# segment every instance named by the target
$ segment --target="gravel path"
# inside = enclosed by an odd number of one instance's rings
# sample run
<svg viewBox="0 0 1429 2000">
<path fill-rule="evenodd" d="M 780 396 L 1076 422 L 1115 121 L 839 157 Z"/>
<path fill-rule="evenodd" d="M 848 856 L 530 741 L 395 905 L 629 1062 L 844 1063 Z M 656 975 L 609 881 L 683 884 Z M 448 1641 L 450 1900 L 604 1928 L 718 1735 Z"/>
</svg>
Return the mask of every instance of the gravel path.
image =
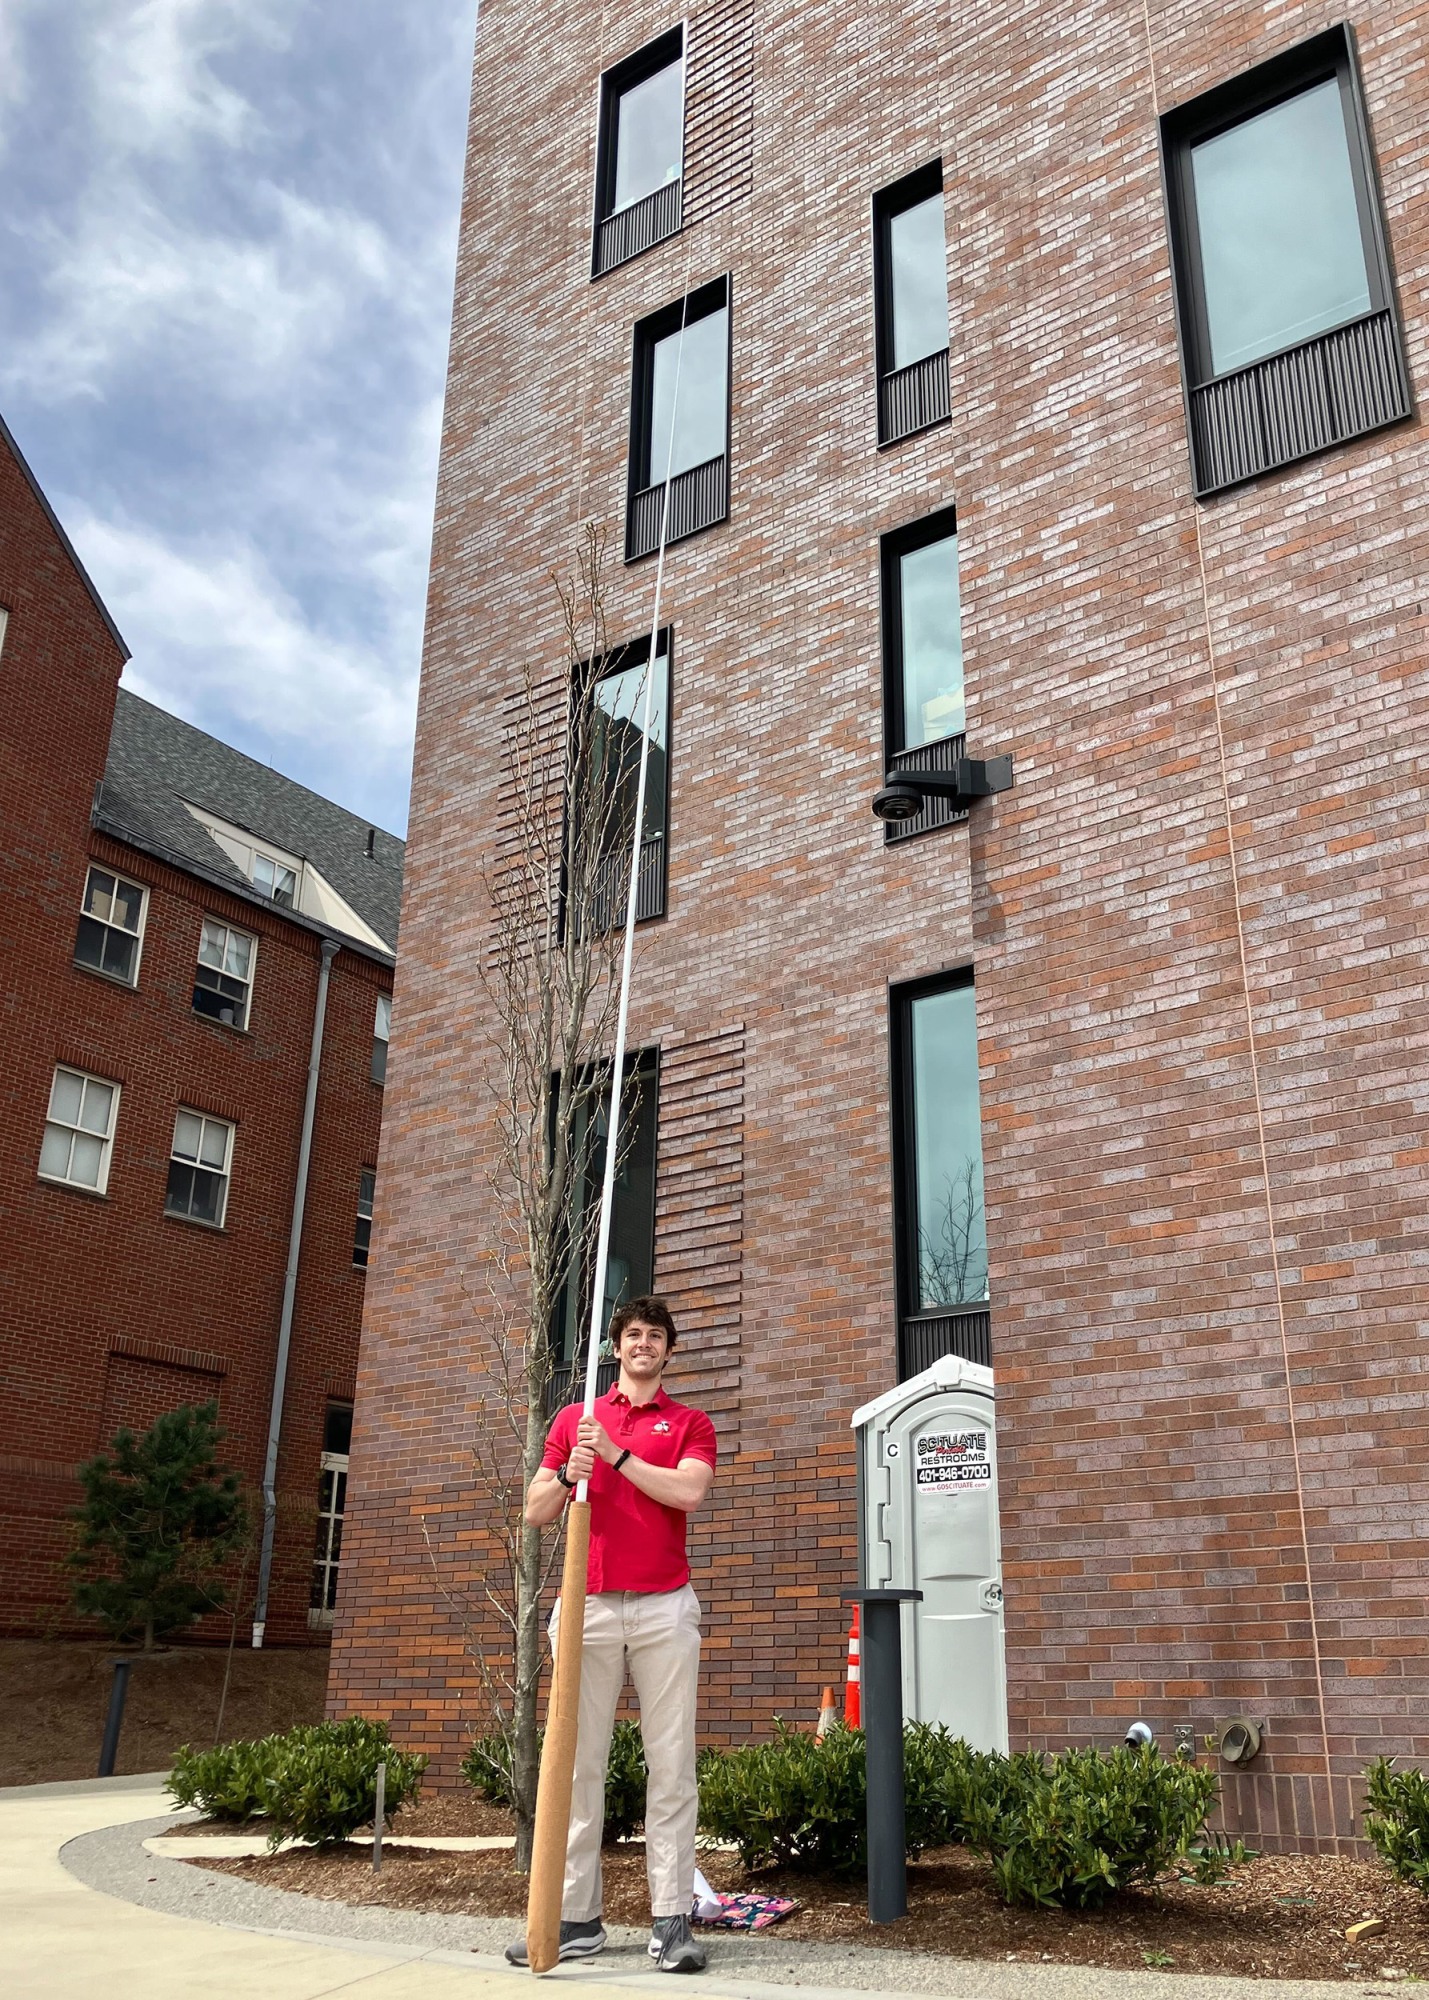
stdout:
<svg viewBox="0 0 1429 2000">
<path fill-rule="evenodd" d="M 710 1969 L 703 1991 L 754 1996 L 793 1985 L 803 1989 L 803 2000 L 816 2000 L 820 1991 L 921 1992 L 972 2000 L 1361 2000 L 1361 1995 L 1390 2000 L 1400 1989 L 1382 1983 L 1250 1980 L 1180 1974 L 1119 1972 L 1028 1962 L 974 1964 L 932 1955 L 839 1944 L 782 1943 L 776 1934 L 709 1937 Z M 499 1954 L 514 1931 L 512 1921 L 351 1906 L 273 1889 L 147 1853 L 142 1841 L 174 1825 L 174 1814 L 83 1835 L 65 1844 L 60 1857 L 71 1874 L 96 1891 L 169 1915 L 239 1928 L 390 1950 L 398 1958 L 434 1957 L 505 1970 Z M 564 1969 L 552 1977 L 621 1985 L 656 1978 L 645 1948 L 649 1932 L 611 1926 L 609 1947 L 594 1962 Z"/>
</svg>

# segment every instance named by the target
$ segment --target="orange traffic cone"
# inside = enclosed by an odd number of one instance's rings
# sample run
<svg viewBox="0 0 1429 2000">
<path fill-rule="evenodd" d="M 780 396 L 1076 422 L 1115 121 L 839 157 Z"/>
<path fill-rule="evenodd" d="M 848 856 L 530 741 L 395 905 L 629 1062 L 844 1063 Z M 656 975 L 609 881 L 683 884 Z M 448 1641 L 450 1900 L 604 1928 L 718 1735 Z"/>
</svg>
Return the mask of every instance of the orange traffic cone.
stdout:
<svg viewBox="0 0 1429 2000">
<path fill-rule="evenodd" d="M 821 1739 L 828 1734 L 834 1723 L 836 1715 L 836 1698 L 834 1686 L 825 1686 L 823 1690 L 820 1710 L 815 1733 L 816 1739 Z"/>
<path fill-rule="evenodd" d="M 860 1648 L 860 1606 L 854 1605 L 848 1643 L 847 1671 L 844 1710 L 844 1722 L 850 1727 L 861 1727 Z"/>
</svg>

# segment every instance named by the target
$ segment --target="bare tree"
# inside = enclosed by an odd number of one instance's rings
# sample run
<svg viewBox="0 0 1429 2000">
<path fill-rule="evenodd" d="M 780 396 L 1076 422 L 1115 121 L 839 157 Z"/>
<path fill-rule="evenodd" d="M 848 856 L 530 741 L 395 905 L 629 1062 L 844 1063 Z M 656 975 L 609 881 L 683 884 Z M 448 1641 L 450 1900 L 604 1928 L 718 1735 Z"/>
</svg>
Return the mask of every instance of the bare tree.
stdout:
<svg viewBox="0 0 1429 2000">
<path fill-rule="evenodd" d="M 987 1280 L 986 1240 L 982 1224 L 981 1174 L 978 1161 L 967 1155 L 959 1172 L 945 1176 L 943 1203 L 934 1228 L 919 1227 L 919 1273 L 923 1301 L 930 1305 L 952 1306 L 984 1297 Z"/>
<path fill-rule="evenodd" d="M 605 533 L 590 522 L 582 530 L 573 574 L 554 580 L 562 608 L 566 660 L 543 675 L 529 658 L 507 710 L 502 835 L 485 879 L 491 926 L 482 977 L 490 1037 L 485 1068 L 496 1138 L 488 1180 L 488 1235 L 476 1284 L 465 1280 L 475 1317 L 489 1342 L 489 1387 L 479 1402 L 473 1464 L 498 1556 L 474 1594 L 445 1593 L 460 1615 L 510 1767 L 517 1825 L 516 1866 L 529 1867 L 538 1771 L 537 1699 L 542 1660 L 539 1603 L 556 1556 L 556 1541 L 523 1522 L 524 1495 L 541 1462 L 557 1356 L 556 1319 L 568 1286 L 574 1288 L 577 1341 L 569 1359 L 573 1384 L 583 1369 L 582 1317 L 599 1206 L 586 1198 L 609 1085 L 625 906 L 611 884 L 624 883 L 635 809 L 629 723 L 617 724 L 595 701 L 597 683 L 610 664 L 603 601 Z M 625 1104 L 622 1133 L 635 1122 Z"/>
</svg>

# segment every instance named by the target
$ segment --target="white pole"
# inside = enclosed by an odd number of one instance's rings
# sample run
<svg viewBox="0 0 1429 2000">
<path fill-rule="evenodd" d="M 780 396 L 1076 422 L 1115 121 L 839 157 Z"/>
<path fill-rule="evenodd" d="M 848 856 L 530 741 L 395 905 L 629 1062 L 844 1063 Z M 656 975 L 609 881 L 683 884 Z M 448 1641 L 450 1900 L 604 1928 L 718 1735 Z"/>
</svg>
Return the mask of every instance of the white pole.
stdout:
<svg viewBox="0 0 1429 2000">
<path fill-rule="evenodd" d="M 643 817 L 647 783 L 649 737 L 665 565 L 675 431 L 689 298 L 687 272 L 670 415 L 653 614 L 643 693 L 640 750 L 615 1041 L 612 1064 L 606 1150 L 593 1279 L 584 1394 L 584 1415 L 592 1415 L 595 1398 L 619 1138 L 619 1126 L 643 834 Z M 580 1481 L 575 1496 L 578 1502 L 587 1499 L 587 1482 Z"/>
</svg>

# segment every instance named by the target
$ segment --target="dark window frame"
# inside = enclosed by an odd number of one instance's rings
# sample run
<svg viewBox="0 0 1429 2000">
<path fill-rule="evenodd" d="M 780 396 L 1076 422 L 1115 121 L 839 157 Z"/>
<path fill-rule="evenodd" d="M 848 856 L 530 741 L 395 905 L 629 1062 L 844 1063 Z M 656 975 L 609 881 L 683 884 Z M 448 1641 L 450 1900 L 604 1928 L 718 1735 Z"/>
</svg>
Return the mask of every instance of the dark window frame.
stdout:
<svg viewBox="0 0 1429 2000">
<path fill-rule="evenodd" d="M 724 450 L 719 456 L 673 476 L 667 547 L 728 519 L 733 387 L 734 308 L 732 277 L 728 272 L 639 320 L 633 330 L 628 462 L 626 563 L 637 561 L 658 549 L 660 520 L 656 514 L 652 533 L 639 518 L 638 502 L 663 492 L 665 480 L 651 481 L 656 469 L 651 463 L 655 348 L 662 341 L 723 309 L 727 316 Z M 696 504 L 688 511 L 678 501 L 682 490 L 692 493 Z M 701 482 L 700 476 L 720 466 L 723 473 Z"/>
<path fill-rule="evenodd" d="M 664 814 L 659 836 L 660 846 L 659 864 L 647 884 L 643 855 L 637 913 L 637 925 L 665 918 L 668 904 L 668 863 L 674 731 L 674 626 L 664 624 L 656 635 L 656 657 L 665 661 L 665 791 Z M 589 698 L 594 704 L 595 690 L 601 682 L 634 667 L 642 666 L 651 653 L 649 633 L 609 650 L 598 662 L 589 684 Z M 616 919 L 622 928 L 625 920 L 624 890 L 628 885 L 628 848 L 622 843 L 620 864 L 616 871 L 623 890 Z"/>
<path fill-rule="evenodd" d="M 890 1141 L 892 1168 L 892 1214 L 894 1241 L 894 1287 L 897 1334 L 898 1380 L 909 1379 L 941 1354 L 952 1354 L 991 1367 L 991 1301 L 968 1301 L 938 1311 L 921 1307 L 920 1269 L 916 1236 L 917 1209 L 913 1141 L 916 1128 L 911 1021 L 913 1004 L 920 998 L 964 987 L 976 990 L 975 967 L 969 962 L 909 981 L 890 983 L 888 988 Z"/>
<path fill-rule="evenodd" d="M 628 1104 L 629 1078 L 643 1074 L 642 1090 L 650 1090 L 652 1110 L 648 1263 L 652 1292 L 657 1281 L 656 1262 L 660 1159 L 660 1113 L 663 1065 L 662 1050 L 657 1043 L 626 1052 L 626 1083 L 622 1089 L 622 1113 Z M 588 1269 L 572 1272 L 569 1245 L 563 1253 L 568 1268 L 553 1304 L 551 1328 L 553 1371 L 549 1393 L 552 1407 L 567 1398 L 572 1387 L 572 1361 L 565 1351 L 565 1325 L 568 1318 L 568 1291 L 573 1279 L 578 1287 L 574 1325 L 578 1338 L 583 1337 L 590 1313 L 589 1286 L 594 1273 Z M 594 1151 L 585 1168 L 587 1182 L 586 1199 L 599 1202 L 604 1153 Z M 592 1111 L 599 1107 L 602 1096 L 608 1101 L 610 1073 L 608 1058 L 594 1078 L 594 1092 L 590 1100 Z M 602 1377 L 613 1376 L 612 1363 L 603 1360 L 599 1365 Z M 550 1128 L 554 1134 L 555 1105 L 553 1081 Z"/>
<path fill-rule="evenodd" d="M 905 741 L 901 599 L 899 567 L 902 556 L 959 534 L 956 505 L 949 505 L 884 533 L 879 540 L 882 695 L 884 769 L 948 769 L 964 752 L 966 737 L 962 731 L 910 748 Z M 919 813 L 907 821 L 884 823 L 885 846 L 967 820 L 967 807 L 955 807 L 946 798 L 927 797 Z"/>
<path fill-rule="evenodd" d="M 872 207 L 874 312 L 879 450 L 950 422 L 949 350 L 945 348 L 898 371 L 893 368 L 894 340 L 892 271 L 890 225 L 897 216 L 946 189 L 941 158 L 937 158 L 875 193 Z M 900 404 L 888 389 L 898 376 L 910 376 L 918 369 L 924 379 L 910 385 L 914 393 Z"/>
<path fill-rule="evenodd" d="M 684 136 L 682 128 L 680 176 L 618 212 L 613 208 L 620 100 L 628 91 L 678 61 L 685 66 L 685 30 L 681 22 L 602 73 L 599 98 L 592 254 L 592 280 L 598 279 L 679 232 L 682 224 L 684 170 Z M 617 236 L 605 227 L 617 213 L 631 219 L 632 228 Z M 682 68 L 682 107 L 687 83 L 687 67 Z"/>
<path fill-rule="evenodd" d="M 1162 173 L 1179 354 L 1197 497 L 1206 497 L 1411 416 L 1412 404 L 1395 276 L 1385 224 L 1378 172 L 1353 31 L 1343 22 L 1293 46 L 1173 108 L 1160 117 Z M 1369 312 L 1218 375 L 1212 367 L 1191 159 L 1193 147 L 1332 78 L 1338 85 L 1371 302 Z M 1272 438 L 1255 463 L 1225 465 L 1202 438 L 1196 410 L 1208 390 L 1265 375 L 1289 356 L 1319 357 L 1337 333 L 1388 318 L 1399 378 L 1389 404 L 1366 420 L 1335 424 L 1331 435 L 1302 431 L 1297 442 L 1277 448 Z M 1276 371 L 1280 393 L 1285 395 L 1288 379 Z"/>
</svg>

